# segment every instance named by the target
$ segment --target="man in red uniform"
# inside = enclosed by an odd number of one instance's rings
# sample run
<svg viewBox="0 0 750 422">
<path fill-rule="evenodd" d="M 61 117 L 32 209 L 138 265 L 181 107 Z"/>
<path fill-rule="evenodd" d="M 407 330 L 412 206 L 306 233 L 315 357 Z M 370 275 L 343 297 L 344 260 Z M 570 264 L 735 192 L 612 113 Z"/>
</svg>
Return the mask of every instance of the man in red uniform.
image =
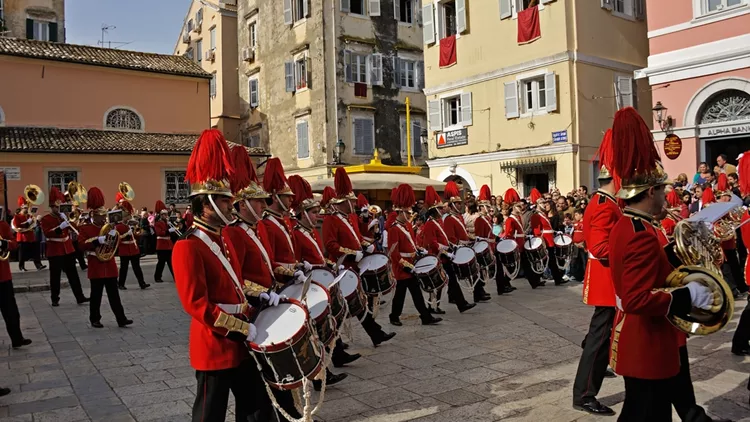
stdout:
<svg viewBox="0 0 750 422">
<path fill-rule="evenodd" d="M 583 281 L 583 303 L 594 308 L 588 331 L 583 343 L 583 349 L 573 387 L 573 408 L 597 415 L 615 415 L 614 411 L 606 405 L 600 403 L 596 398 L 607 372 L 611 334 L 616 312 L 616 304 L 614 287 L 610 270 L 610 231 L 623 215 L 615 196 L 619 189 L 620 180 L 612 172 L 612 159 L 611 130 L 607 130 L 600 146 L 599 155 L 600 168 L 598 178 L 600 187 L 591 198 L 583 219 L 583 239 L 576 239 L 574 234 L 574 242 L 584 241 L 588 249 L 588 260 Z"/>
<path fill-rule="evenodd" d="M 677 392 L 692 388 L 689 377 L 689 365 L 686 348 L 681 346 L 681 335 L 668 320 L 667 315 L 686 316 L 693 308 L 710 309 L 713 303 L 713 294 L 701 282 L 704 276 L 700 274 L 691 274 L 685 287 L 667 291 L 663 290 L 673 269 L 665 252 L 659 243 L 657 231 L 653 223 L 653 215 L 660 213 L 665 203 L 664 185 L 670 182 L 661 165 L 651 132 L 635 109 L 628 107 L 616 112 L 612 132 L 613 172 L 623 180 L 617 196 L 625 201 L 626 206 L 623 217 L 611 229 L 609 241 L 609 257 L 618 310 L 614 325 L 610 359 L 610 364 L 615 372 L 623 376 L 625 383 L 625 399 L 619 421 L 671 421 L 671 408 Z M 689 420 L 707 420 L 702 417 Z"/>
<path fill-rule="evenodd" d="M 122 210 L 123 214 L 123 219 L 114 227 L 120 235 L 120 241 L 118 249 L 118 255 L 120 259 L 120 264 L 118 284 L 119 289 L 124 290 L 128 289 L 125 285 L 128 273 L 128 266 L 132 265 L 135 276 L 141 289 L 145 289 L 151 286 L 145 282 L 143 274 L 140 264 L 140 259 L 141 253 L 138 244 L 140 237 L 134 230 L 136 226 L 127 224 L 133 216 L 134 210 L 130 202 L 126 200 L 122 193 L 118 192 L 115 199 L 116 204 L 116 208 Z"/>
<path fill-rule="evenodd" d="M 107 233 L 101 234 L 102 227 L 106 224 L 108 211 L 105 205 L 104 196 L 99 188 L 93 187 L 88 190 L 88 200 L 87 205 L 88 209 L 93 211 L 93 220 L 91 224 L 81 226 L 79 232 L 79 245 L 83 251 L 87 251 L 88 259 L 88 265 L 87 274 L 91 284 L 90 303 L 90 320 L 92 327 L 102 328 L 100 309 L 104 289 L 106 289 L 110 305 L 119 326 L 124 327 L 134 322 L 126 317 L 120 298 L 117 283 L 118 269 L 113 256 L 105 261 L 101 261 L 96 251 L 99 246 L 108 242 L 109 238 L 120 235 L 114 228 Z"/>
<path fill-rule="evenodd" d="M 358 217 L 358 222 L 359 230 L 362 235 L 364 241 L 377 246 L 381 239 L 379 220 L 379 214 L 372 214 L 370 211 L 370 206 L 368 201 L 363 194 L 360 193 L 357 197 L 357 205 L 355 210 Z"/>
<path fill-rule="evenodd" d="M 415 196 L 412 187 L 407 184 L 402 184 L 397 187 L 396 195 L 394 197 L 393 209 L 397 214 L 395 223 L 388 228 L 388 246 L 389 256 L 397 283 L 393 299 L 391 312 L 389 317 L 391 325 L 402 326 L 400 318 L 403 309 L 407 288 L 411 294 L 415 307 L 419 313 L 423 325 L 430 325 L 439 323 L 443 319 L 433 317 L 426 307 L 419 283 L 414 274 L 414 264 L 417 258 L 426 255 L 426 250 L 417 247 L 411 228 L 408 223 L 407 217 L 415 203 Z"/>
<path fill-rule="evenodd" d="M 524 248 L 526 236 L 526 232 L 523 221 L 523 205 L 520 199 L 514 203 L 510 203 L 512 207 L 511 214 L 505 221 L 503 238 L 507 239 L 511 239 L 516 241 L 521 267 L 524 271 L 524 275 L 533 289 L 545 285 L 541 279 L 540 274 L 535 273 L 531 267 L 530 260 Z"/>
<path fill-rule="evenodd" d="M 540 196 L 535 201 L 538 209 L 531 215 L 529 224 L 533 232 L 536 237 L 541 237 L 544 241 L 549 255 L 548 266 L 554 280 L 555 285 L 559 286 L 568 282 L 563 279 L 563 274 L 558 266 L 554 255 L 555 249 L 554 237 L 555 233 L 548 215 L 550 211 L 550 202 Z"/>
<path fill-rule="evenodd" d="M 157 200 L 154 211 L 157 219 L 154 223 L 154 228 L 156 239 L 156 244 L 157 262 L 154 277 L 156 283 L 163 283 L 162 275 L 166 264 L 174 280 L 174 274 L 172 260 L 173 243 L 170 235 L 175 232 L 175 228 L 168 224 L 169 218 L 167 209 L 165 205 L 161 200 Z"/>
<path fill-rule="evenodd" d="M 497 291 L 498 295 L 502 295 L 507 293 L 511 293 L 514 289 L 510 284 L 510 279 L 505 273 L 496 255 L 496 237 L 493 231 L 492 213 L 493 207 L 491 199 L 491 191 L 488 185 L 483 185 L 480 189 L 478 200 L 480 214 L 474 223 L 474 229 L 476 237 L 489 243 L 493 256 L 495 256 L 495 275 Z"/>
<path fill-rule="evenodd" d="M 351 224 L 348 215 L 353 212 L 350 200 L 356 200 L 352 189 L 351 182 L 344 168 L 340 167 L 336 171 L 334 179 L 335 191 L 336 196 L 329 200 L 330 213 L 324 219 L 322 230 L 322 238 L 329 259 L 348 268 L 357 268 L 357 263 L 362 259 L 364 250 L 371 254 L 375 248 L 363 242 L 357 227 Z M 370 312 L 366 312 L 361 321 L 362 326 L 370 337 L 374 347 L 393 338 L 397 333 L 387 333 L 383 331 L 381 326 L 375 321 Z M 368 296 L 368 308 L 373 309 L 373 296 Z"/>
<path fill-rule="evenodd" d="M 9 253 L 17 248 L 17 241 L 15 240 L 10 227 L 6 221 L 3 214 L 0 209 L 0 311 L 4 320 L 8 334 L 11 340 L 11 344 L 13 348 L 19 348 L 31 344 L 32 341 L 23 337 L 20 325 L 20 316 L 14 293 L 12 278 L 9 261 Z"/>
<path fill-rule="evenodd" d="M 34 231 L 35 225 L 34 216 L 29 213 L 29 205 L 24 196 L 18 196 L 18 204 L 21 210 L 14 217 L 11 223 L 11 227 L 16 233 L 16 239 L 19 251 L 18 255 L 19 267 L 20 271 L 27 271 L 24 264 L 28 260 L 33 260 L 38 271 L 47 267 L 41 263 L 38 245 Z"/>
<path fill-rule="evenodd" d="M 735 299 L 739 299 L 747 293 L 747 285 L 743 282 L 744 276 L 737 251 L 737 236 L 734 230 L 726 239 L 722 239 L 721 244 L 724 256 L 724 262 L 721 268 L 726 280 L 732 289 Z M 731 202 L 733 195 L 728 183 L 726 174 L 721 173 L 718 178 L 716 193 L 718 197 L 718 202 Z"/>
<path fill-rule="evenodd" d="M 64 271 L 68 279 L 70 287 L 79 305 L 90 301 L 84 296 L 75 262 L 75 250 L 70 236 L 71 232 L 70 225 L 65 215 L 60 212 L 60 206 L 66 199 L 57 187 L 51 187 L 48 200 L 49 200 L 50 212 L 42 218 L 40 222 L 42 230 L 47 240 L 46 254 L 48 258 L 50 267 L 50 279 L 51 301 L 52 306 L 59 306 L 60 294 L 60 283 L 61 273 Z"/>
<path fill-rule="evenodd" d="M 745 308 L 741 314 L 732 342 L 731 352 L 736 355 L 743 356 L 750 355 L 750 300 L 748 300 Z M 750 195 L 750 152 L 745 152 L 741 157 L 738 164 L 739 182 L 742 195 L 746 200 Z M 743 215 L 742 220 L 743 225 L 740 230 L 744 245 L 750 245 L 750 223 L 746 223 L 750 218 L 750 210 L 746 210 Z M 750 284 L 750 274 L 748 271 L 750 268 L 747 262 L 750 258 L 746 262 L 744 271 L 746 287 Z M 747 388 L 750 389 L 750 381 Z"/>
</svg>

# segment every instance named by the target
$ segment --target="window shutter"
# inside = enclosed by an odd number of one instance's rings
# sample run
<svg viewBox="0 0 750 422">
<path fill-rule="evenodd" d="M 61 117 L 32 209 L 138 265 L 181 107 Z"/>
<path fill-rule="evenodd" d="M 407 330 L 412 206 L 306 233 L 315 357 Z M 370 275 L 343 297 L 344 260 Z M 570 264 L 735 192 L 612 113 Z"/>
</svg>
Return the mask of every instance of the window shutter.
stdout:
<svg viewBox="0 0 750 422">
<path fill-rule="evenodd" d="M 633 107 L 633 85 L 632 78 L 628 77 L 623 77 L 617 76 L 617 89 L 619 93 L 620 101 L 620 108 L 629 107 Z"/>
<path fill-rule="evenodd" d="M 635 15 L 636 19 L 641 20 L 645 19 L 646 9 L 645 0 L 634 0 L 635 2 Z"/>
<path fill-rule="evenodd" d="M 397 57 L 393 57 L 393 81 L 394 87 L 398 88 L 399 87 L 401 86 L 400 75 L 400 59 Z"/>
<path fill-rule="evenodd" d="M 297 134 L 298 148 L 298 152 L 297 156 L 302 159 L 309 157 L 309 152 L 308 129 L 308 121 L 302 121 L 297 124 Z"/>
<path fill-rule="evenodd" d="M 354 150 L 356 154 L 364 154 L 363 145 L 363 120 L 359 119 L 354 119 Z"/>
<path fill-rule="evenodd" d="M 472 93 L 470 92 L 468 93 L 462 93 L 460 97 L 461 105 L 461 124 L 466 125 L 473 125 L 472 116 Z"/>
<path fill-rule="evenodd" d="M 435 37 L 435 25 L 433 9 L 434 6 L 431 2 L 423 7 L 423 22 L 424 20 L 423 29 L 423 42 L 426 44 L 432 44 L 436 42 Z"/>
<path fill-rule="evenodd" d="M 518 90 L 516 81 L 504 83 L 505 111 L 505 115 L 507 119 L 519 117 Z"/>
<path fill-rule="evenodd" d="M 401 118 L 400 123 L 400 130 L 401 152 L 401 156 L 404 157 L 406 156 L 407 147 L 406 138 L 406 120 Z"/>
<path fill-rule="evenodd" d="M 290 61 L 286 61 L 284 65 L 285 71 L 285 78 L 286 92 L 295 92 L 295 75 L 294 77 L 295 69 L 294 62 Z"/>
<path fill-rule="evenodd" d="M 412 149 L 414 157 L 422 157 L 421 136 L 421 122 L 418 120 L 412 120 Z"/>
<path fill-rule="evenodd" d="M 613 10 L 613 4 L 614 0 L 601 0 L 601 7 L 607 10 Z"/>
<path fill-rule="evenodd" d="M 293 23 L 292 2 L 292 0 L 283 0 L 283 5 L 284 23 L 288 25 Z"/>
<path fill-rule="evenodd" d="M 369 119 L 363 119 L 362 121 L 364 124 L 363 135 L 363 150 L 364 154 L 368 155 L 374 153 L 374 133 L 373 129 L 374 125 L 374 121 Z"/>
<path fill-rule="evenodd" d="M 259 89 L 258 80 L 256 79 L 250 79 L 249 83 L 250 97 L 250 106 L 254 108 L 258 107 L 259 99 Z"/>
<path fill-rule="evenodd" d="M 462 33 L 466 31 L 467 27 L 466 6 L 466 0 L 455 0 L 456 10 L 456 29 L 458 33 Z"/>
<path fill-rule="evenodd" d="M 302 16 L 304 17 L 308 17 L 309 11 L 309 0 L 305 0 L 303 1 L 303 5 Z"/>
<path fill-rule="evenodd" d="M 545 85 L 546 107 L 547 112 L 552 112 L 557 110 L 556 85 L 556 76 L 554 72 L 550 72 L 545 74 Z"/>
<path fill-rule="evenodd" d="M 511 1 L 513 0 L 499 0 L 500 10 L 500 19 L 504 19 L 508 18 L 512 16 L 512 10 Z"/>
<path fill-rule="evenodd" d="M 369 0 L 369 15 L 372 16 L 380 16 L 381 14 L 381 7 L 380 0 Z"/>
<path fill-rule="evenodd" d="M 428 100 L 429 125 L 429 130 L 433 132 L 436 131 L 440 131 L 442 128 L 441 116 L 440 105 L 440 100 Z"/>
<path fill-rule="evenodd" d="M 58 36 L 57 31 L 58 33 L 58 24 L 55 22 L 50 22 L 49 25 L 49 41 L 53 42 L 57 42 L 58 40 Z"/>
<path fill-rule="evenodd" d="M 632 86 L 631 90 L 632 100 L 632 107 L 636 108 L 637 110 L 638 106 L 638 90 L 637 81 L 634 79 L 632 79 Z"/>
<path fill-rule="evenodd" d="M 424 61 L 419 61 L 416 63 L 417 79 L 417 88 L 421 90 L 423 90 L 425 86 L 424 69 Z"/>
<path fill-rule="evenodd" d="M 378 53 L 372 55 L 373 65 L 373 85 L 383 86 L 383 71 L 382 58 L 382 54 Z"/>
<path fill-rule="evenodd" d="M 344 51 L 345 73 L 345 81 L 348 82 L 353 82 L 352 71 L 352 63 L 351 52 L 347 50 Z"/>
<path fill-rule="evenodd" d="M 305 60 L 306 66 L 305 64 L 306 76 L 305 74 L 306 80 L 306 86 L 308 89 L 312 89 L 312 61 L 311 57 L 307 57 Z"/>
<path fill-rule="evenodd" d="M 394 10 L 394 17 L 396 21 L 400 21 L 400 1 L 398 0 L 393 0 Z"/>
<path fill-rule="evenodd" d="M 31 19 L 26 18 L 26 38 L 29 39 L 34 39 L 34 21 Z"/>
<path fill-rule="evenodd" d="M 349 12 L 350 10 L 350 0 L 341 0 L 340 7 L 341 11 L 344 12 Z"/>
</svg>

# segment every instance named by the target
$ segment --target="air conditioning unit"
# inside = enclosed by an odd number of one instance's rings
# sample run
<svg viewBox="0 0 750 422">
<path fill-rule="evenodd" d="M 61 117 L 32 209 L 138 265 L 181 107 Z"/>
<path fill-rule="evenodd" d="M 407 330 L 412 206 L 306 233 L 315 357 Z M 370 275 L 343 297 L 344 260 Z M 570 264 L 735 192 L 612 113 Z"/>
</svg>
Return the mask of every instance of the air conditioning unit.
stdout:
<svg viewBox="0 0 750 422">
<path fill-rule="evenodd" d="M 185 43 L 190 43 L 190 36 L 189 32 L 185 31 L 182 35 L 182 42 Z"/>
<path fill-rule="evenodd" d="M 242 49 L 242 60 L 247 62 L 252 61 L 254 60 L 255 52 L 255 48 L 254 48 L 247 47 Z"/>
<path fill-rule="evenodd" d="M 205 59 L 208 61 L 214 62 L 215 60 L 215 50 L 207 50 L 205 54 Z"/>
</svg>

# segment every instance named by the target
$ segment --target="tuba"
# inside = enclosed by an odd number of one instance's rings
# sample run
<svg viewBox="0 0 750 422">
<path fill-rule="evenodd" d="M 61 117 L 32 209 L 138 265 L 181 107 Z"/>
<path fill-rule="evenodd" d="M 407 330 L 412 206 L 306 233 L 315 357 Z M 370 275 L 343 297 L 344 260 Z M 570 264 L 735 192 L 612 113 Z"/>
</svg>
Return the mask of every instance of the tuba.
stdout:
<svg viewBox="0 0 750 422">
<path fill-rule="evenodd" d="M 24 197 L 29 204 L 29 217 L 32 217 L 33 220 L 29 227 L 25 229 L 18 229 L 22 232 L 27 232 L 32 230 L 36 228 L 37 223 L 36 219 L 31 213 L 31 206 L 38 206 L 44 203 L 46 197 L 44 193 L 39 186 L 31 184 L 24 187 Z"/>
<path fill-rule="evenodd" d="M 87 191 L 83 185 L 76 181 L 72 181 L 68 183 L 68 188 L 67 192 L 69 196 L 71 201 L 74 205 L 79 206 L 87 202 Z"/>
<path fill-rule="evenodd" d="M 133 201 L 135 197 L 135 193 L 131 186 L 126 182 L 121 182 L 118 187 L 119 191 L 128 202 L 132 202 Z"/>
</svg>

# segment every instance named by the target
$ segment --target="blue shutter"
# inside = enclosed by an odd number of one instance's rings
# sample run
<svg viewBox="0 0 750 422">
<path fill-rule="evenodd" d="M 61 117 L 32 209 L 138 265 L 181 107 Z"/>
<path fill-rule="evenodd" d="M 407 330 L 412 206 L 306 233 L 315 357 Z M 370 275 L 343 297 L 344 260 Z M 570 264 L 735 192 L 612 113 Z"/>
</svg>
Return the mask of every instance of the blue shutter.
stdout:
<svg viewBox="0 0 750 422">
<path fill-rule="evenodd" d="M 422 153 L 421 140 L 421 122 L 418 120 L 412 120 L 412 149 L 414 157 L 421 157 Z"/>
<path fill-rule="evenodd" d="M 285 75 L 285 82 L 286 92 L 295 92 L 294 62 L 288 61 L 284 63 Z"/>
<path fill-rule="evenodd" d="M 373 129 L 374 125 L 374 121 L 369 119 L 364 119 L 363 122 L 364 122 L 363 139 L 363 150 L 364 154 L 368 155 L 374 153 L 374 133 Z"/>
<path fill-rule="evenodd" d="M 309 150 L 308 131 L 308 121 L 302 121 L 297 124 L 297 133 L 298 151 L 297 156 L 301 159 L 308 158 L 310 154 Z"/>
</svg>

